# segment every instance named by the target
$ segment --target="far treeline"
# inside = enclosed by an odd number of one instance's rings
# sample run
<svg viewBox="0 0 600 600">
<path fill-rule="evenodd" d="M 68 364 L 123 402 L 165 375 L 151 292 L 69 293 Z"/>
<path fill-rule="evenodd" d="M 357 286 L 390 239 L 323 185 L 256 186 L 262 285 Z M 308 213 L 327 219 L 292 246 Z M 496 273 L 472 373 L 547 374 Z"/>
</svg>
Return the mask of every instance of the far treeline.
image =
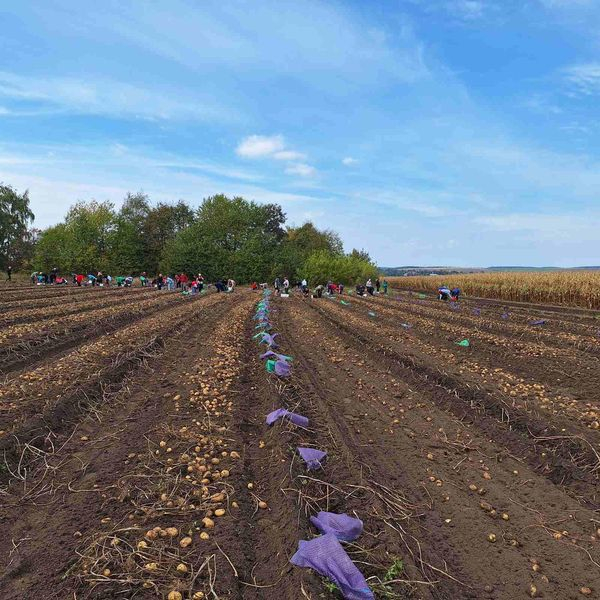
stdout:
<svg viewBox="0 0 600 600">
<path fill-rule="evenodd" d="M 41 231 L 29 228 L 33 218 L 29 205 L 28 193 L 19 194 L 10 186 L 0 185 L 0 264 L 2 269 L 48 271 L 57 266 L 61 274 L 100 272 L 113 275 L 196 273 L 200 272 L 209 280 L 232 278 L 241 283 L 270 281 L 279 276 L 295 281 L 305 277 L 311 285 L 331 281 L 353 284 L 377 277 L 377 268 L 364 250 L 354 250 L 346 255 L 340 236 L 331 230 L 318 230 L 310 221 L 298 227 L 286 226 L 286 215 L 278 204 L 259 204 L 240 197 L 230 198 L 220 194 L 205 199 L 197 210 L 180 200 L 177 204 L 153 203 L 144 193 L 128 194 L 119 210 L 110 202 L 79 202 L 72 206 L 61 223 Z"/>
</svg>

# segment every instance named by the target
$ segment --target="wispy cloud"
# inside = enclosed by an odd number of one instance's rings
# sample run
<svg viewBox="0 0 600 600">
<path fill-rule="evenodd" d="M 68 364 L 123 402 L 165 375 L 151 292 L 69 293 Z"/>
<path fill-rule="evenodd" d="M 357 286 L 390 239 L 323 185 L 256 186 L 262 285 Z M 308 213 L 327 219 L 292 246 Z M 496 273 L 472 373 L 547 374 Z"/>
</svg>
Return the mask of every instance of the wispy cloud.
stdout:
<svg viewBox="0 0 600 600">
<path fill-rule="evenodd" d="M 425 12 L 429 14 L 439 14 L 451 19 L 455 23 L 469 24 L 484 20 L 496 19 L 503 16 L 507 10 L 514 8 L 514 2 L 511 0 L 408 0 Z"/>
<path fill-rule="evenodd" d="M 342 159 L 342 164 L 348 166 L 354 165 L 355 164 L 359 162 L 358 160 L 352 157 L 346 157 Z"/>
<path fill-rule="evenodd" d="M 600 62 L 596 63 L 591 63 L 575 65 L 564 69 L 564 77 L 567 83 L 571 85 L 571 92 L 577 95 L 596 95 L 600 94 Z"/>
<path fill-rule="evenodd" d="M 286 143 L 282 135 L 265 136 L 259 135 L 252 135 L 243 139 L 238 145 L 236 149 L 236 154 L 241 157 L 247 159 L 259 159 L 268 158 L 280 161 L 287 161 L 288 165 L 283 172 L 289 175 L 297 175 L 305 178 L 310 177 L 316 174 L 316 168 L 310 165 L 302 162 L 292 162 L 295 161 L 301 161 L 307 159 L 306 154 L 286 148 Z"/>
<path fill-rule="evenodd" d="M 236 153 L 243 158 L 257 158 L 272 157 L 277 153 L 283 152 L 285 146 L 283 136 L 279 135 L 269 136 L 251 135 L 240 142 L 236 149 Z"/>
<path fill-rule="evenodd" d="M 395 81 L 413 81 L 429 74 L 422 58 L 422 50 L 407 26 L 397 27 L 392 39 L 359 18 L 360 13 L 349 10 L 338 10 L 328 3 L 311 0 L 301 3 L 283 3 L 272 0 L 254 3 L 250 12 L 245 2 L 231 2 L 220 4 L 215 2 L 197 3 L 184 0 L 172 0 L 168 3 L 152 2 L 141 11 L 124 3 L 114 4 L 111 11 L 89 6 L 87 11 L 67 11 L 63 19 L 65 26 L 78 31 L 95 31 L 97 35 L 117 37 L 162 57 L 196 70 L 216 66 L 230 70 L 257 71 L 294 77 L 301 71 L 303 77 L 315 81 L 334 73 L 336 77 L 345 77 L 348 82 L 365 82 L 384 74 Z M 332 44 L 332 32 L 336 33 Z"/>
<path fill-rule="evenodd" d="M 298 163 L 289 166 L 285 169 L 285 173 L 292 175 L 297 175 L 303 177 L 310 177 L 316 174 L 316 169 L 312 166 L 302 163 Z"/>
<path fill-rule="evenodd" d="M 233 117 L 232 113 L 214 104 L 212 100 L 186 98 L 180 92 L 169 94 L 161 84 L 160 91 L 136 86 L 132 84 L 108 79 L 91 79 L 51 77 L 27 77 L 7 72 L 0 72 L 0 97 L 24 103 L 26 108 L 34 106 L 39 114 L 45 111 L 52 113 L 61 110 L 68 114 L 78 114 L 100 115 L 121 118 L 136 118 L 160 120 L 195 121 L 211 119 L 223 119 L 226 115 Z M 27 114 L 27 109 L 14 112 Z"/>
<path fill-rule="evenodd" d="M 306 160 L 306 155 L 302 153 L 296 151 L 286 150 L 274 152 L 273 157 L 277 160 L 291 161 L 298 160 Z"/>
</svg>

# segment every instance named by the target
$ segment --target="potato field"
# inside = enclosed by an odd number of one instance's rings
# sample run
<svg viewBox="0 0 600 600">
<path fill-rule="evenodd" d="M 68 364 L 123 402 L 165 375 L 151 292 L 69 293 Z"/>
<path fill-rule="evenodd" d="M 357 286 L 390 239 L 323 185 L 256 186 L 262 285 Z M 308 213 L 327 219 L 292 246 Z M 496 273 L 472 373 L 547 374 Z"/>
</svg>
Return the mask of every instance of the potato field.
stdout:
<svg viewBox="0 0 600 600">
<path fill-rule="evenodd" d="M 0 290 L 0 599 L 155 599 L 332 600 L 337 599 L 510 600 L 533 598 L 568 600 L 600 597 L 600 312 L 585 309 L 470 298 L 454 303 L 438 301 L 436 296 L 399 291 L 369 298 L 350 295 L 307 299 L 295 290 L 288 299 L 240 288 L 233 293 L 184 294 L 151 289 L 15 287 Z M 363 525 L 351 539 L 320 531 L 310 519 L 322 512 L 347 515 Z M 297 551 L 327 539 L 336 551 L 315 558 L 315 569 L 300 566 Z M 306 460 L 306 449 L 319 451 L 319 459 Z M 326 577 L 342 565 L 346 577 Z"/>
</svg>

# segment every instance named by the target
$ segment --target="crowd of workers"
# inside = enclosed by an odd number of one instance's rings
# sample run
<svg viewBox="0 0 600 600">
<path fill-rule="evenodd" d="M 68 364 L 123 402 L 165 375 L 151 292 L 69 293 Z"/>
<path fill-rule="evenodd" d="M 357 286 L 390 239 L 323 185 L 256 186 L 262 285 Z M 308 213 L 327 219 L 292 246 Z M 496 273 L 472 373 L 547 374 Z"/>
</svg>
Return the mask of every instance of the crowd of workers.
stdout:
<svg viewBox="0 0 600 600">
<path fill-rule="evenodd" d="M 202 274 L 190 276 L 182 272 L 173 276 L 160 274 L 150 279 L 146 272 L 142 272 L 138 277 L 141 287 L 153 287 L 158 289 L 177 290 L 193 294 L 201 293 L 209 285 Z M 329 281 L 325 284 L 318 284 L 311 290 L 305 278 L 295 282 L 292 286 L 288 277 L 277 277 L 274 281 L 275 294 L 284 297 L 289 296 L 292 287 L 297 289 L 306 297 L 321 298 L 325 294 L 331 296 L 344 294 L 345 288 L 344 284 Z M 118 287 L 132 287 L 134 283 L 134 277 L 130 275 L 113 277 L 98 271 L 87 275 L 71 273 L 71 283 L 77 286 L 108 287 L 114 285 Z M 388 295 L 389 284 L 386 279 L 381 280 L 368 278 L 364 284 L 360 283 L 355 286 L 354 293 L 359 296 L 365 296 L 379 294 Z M 54 267 L 49 273 L 36 271 L 31 274 L 32 284 L 43 285 L 69 285 L 69 280 L 60 274 L 58 268 Z M 438 290 L 438 300 L 458 302 L 461 291 L 456 287 L 451 289 L 447 286 L 441 286 Z M 213 284 L 217 292 L 234 292 L 237 283 L 230 279 L 219 279 Z M 250 287 L 254 290 L 267 288 L 269 284 L 253 282 Z M 7 271 L 9 281 L 11 277 L 10 266 Z"/>
<path fill-rule="evenodd" d="M 67 285 L 71 284 L 80 287 L 108 287 L 112 286 L 121 287 L 133 287 L 135 279 L 132 275 L 114 277 L 100 271 L 90 272 L 86 275 L 79 273 L 71 273 L 70 279 L 60 274 L 58 268 L 54 267 L 49 273 L 36 271 L 31 274 L 31 282 L 35 285 Z M 191 276 L 184 273 L 173 275 L 164 275 L 160 273 L 154 277 L 149 277 L 145 271 L 138 276 L 140 287 L 151 287 L 159 289 L 178 290 L 193 294 L 200 293 L 209 285 L 202 274 Z M 218 279 L 213 285 L 218 292 L 233 292 L 236 286 L 236 282 L 232 278 L 227 279 Z"/>
<path fill-rule="evenodd" d="M 291 288 L 294 288 L 300 291 L 304 297 L 322 298 L 324 294 L 331 296 L 344 294 L 345 286 L 343 283 L 336 283 L 330 280 L 325 284 L 318 284 L 311 290 L 306 278 L 296 282 L 292 285 L 287 277 L 277 277 L 274 282 L 275 295 L 285 297 L 289 296 Z M 357 295 L 362 296 L 378 294 L 382 293 L 387 295 L 389 286 L 387 280 L 380 281 L 377 277 L 374 283 L 370 278 L 363 284 L 357 284 L 354 291 Z M 250 285 L 252 290 L 264 289 L 268 287 L 268 283 L 260 283 L 254 282 Z"/>
</svg>

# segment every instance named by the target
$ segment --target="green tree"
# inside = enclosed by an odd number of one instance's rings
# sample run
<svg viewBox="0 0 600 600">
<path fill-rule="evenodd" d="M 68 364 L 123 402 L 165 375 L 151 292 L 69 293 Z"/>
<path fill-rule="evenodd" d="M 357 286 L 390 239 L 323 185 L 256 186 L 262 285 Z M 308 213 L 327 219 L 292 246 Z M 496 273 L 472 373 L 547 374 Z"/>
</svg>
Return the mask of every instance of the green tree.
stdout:
<svg viewBox="0 0 600 600">
<path fill-rule="evenodd" d="M 14 188 L 9 185 L 0 184 L 0 265 L 3 270 L 13 261 L 13 247 L 25 236 L 29 224 L 34 219 L 34 215 L 29 206 L 30 202 L 27 190 L 23 194 L 19 194 Z"/>
<path fill-rule="evenodd" d="M 34 266 L 39 269 L 46 270 L 56 267 L 63 273 L 76 272 L 94 272 L 100 270 L 106 273 L 110 267 L 112 247 L 116 218 L 112 203 L 92 201 L 87 203 L 79 202 L 72 207 L 67 214 L 64 223 L 47 229 L 41 234 L 38 242 L 34 260 Z"/>
<path fill-rule="evenodd" d="M 172 239 L 194 221 L 194 211 L 181 199 L 177 204 L 172 205 L 164 203 L 159 203 L 149 210 L 142 228 L 144 236 L 144 255 L 143 270 L 152 273 L 156 273 L 165 248 Z"/>
<path fill-rule="evenodd" d="M 270 275 L 273 262 L 279 246 L 285 235 L 283 225 L 286 217 L 279 206 L 270 204 L 262 205 L 237 197 L 230 199 L 222 194 L 205 199 L 199 208 L 194 222 L 188 227 L 179 232 L 167 245 L 161 264 L 162 270 L 172 273 L 181 271 L 192 273 L 200 271 L 210 280 L 226 277 L 231 277 L 241 282 L 252 280 L 266 280 Z"/>
<path fill-rule="evenodd" d="M 11 252 L 10 263 L 15 271 L 31 271 L 32 267 L 34 254 L 41 230 L 34 228 L 29 228 L 21 236 L 14 241 L 11 247 Z"/>
<path fill-rule="evenodd" d="M 299 278 L 303 266 L 309 256 L 314 252 L 325 251 L 333 255 L 343 255 L 343 244 L 338 234 L 330 230 L 319 230 L 310 222 L 306 222 L 302 226 L 288 228 L 286 236 L 278 255 L 273 276 L 287 276 L 293 279 Z"/>
<path fill-rule="evenodd" d="M 319 250 L 311 254 L 306 261 L 301 270 L 302 276 L 306 278 L 310 285 L 324 284 L 329 281 L 340 283 L 347 285 L 354 285 L 358 283 L 363 283 L 369 278 L 373 279 L 377 277 L 378 273 L 377 267 L 371 262 L 360 258 L 352 254 L 346 255 L 333 254 L 325 250 Z"/>
<path fill-rule="evenodd" d="M 366 250 L 362 249 L 361 250 L 353 249 L 350 253 L 349 255 L 355 258 L 369 262 L 373 262 L 369 254 Z"/>
<path fill-rule="evenodd" d="M 111 239 L 112 252 L 110 258 L 110 267 L 115 273 L 124 274 L 131 274 L 147 270 L 145 227 L 151 211 L 148 197 L 142 191 L 135 194 L 128 193 L 121 208 L 116 217 Z"/>
</svg>

